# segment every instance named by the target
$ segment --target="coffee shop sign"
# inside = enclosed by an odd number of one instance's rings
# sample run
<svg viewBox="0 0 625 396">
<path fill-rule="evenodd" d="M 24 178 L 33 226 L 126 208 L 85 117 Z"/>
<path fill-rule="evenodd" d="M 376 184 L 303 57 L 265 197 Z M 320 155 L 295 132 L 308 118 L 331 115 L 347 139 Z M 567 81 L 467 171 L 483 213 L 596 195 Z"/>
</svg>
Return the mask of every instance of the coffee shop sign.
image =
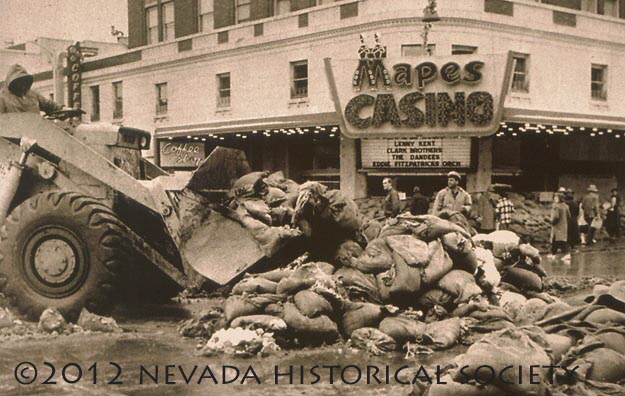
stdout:
<svg viewBox="0 0 625 396">
<path fill-rule="evenodd" d="M 419 134 L 444 135 L 455 132 L 459 135 L 487 135 L 498 122 L 503 104 L 505 80 L 509 78 L 510 63 L 508 54 L 475 56 L 471 55 L 448 57 L 436 57 L 406 58 L 389 68 L 385 65 L 386 47 L 382 46 L 376 36 L 376 46 L 368 48 L 362 39 L 356 69 L 349 67 L 347 61 L 326 59 L 326 70 L 337 109 L 341 113 L 347 134 L 353 137 L 396 136 Z M 348 90 L 347 81 L 351 84 Z"/>
<path fill-rule="evenodd" d="M 164 167 L 197 167 L 205 157 L 205 149 L 203 143 L 183 143 L 167 142 L 161 146 L 160 165 Z"/>
</svg>

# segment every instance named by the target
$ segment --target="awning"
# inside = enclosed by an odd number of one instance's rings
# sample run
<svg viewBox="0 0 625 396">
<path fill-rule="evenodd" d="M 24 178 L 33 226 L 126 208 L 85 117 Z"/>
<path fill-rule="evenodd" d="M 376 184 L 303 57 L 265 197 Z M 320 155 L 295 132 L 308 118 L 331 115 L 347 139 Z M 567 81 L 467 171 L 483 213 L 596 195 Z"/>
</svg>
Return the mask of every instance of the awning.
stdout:
<svg viewBox="0 0 625 396">
<path fill-rule="evenodd" d="M 535 110 L 513 108 L 505 107 L 504 110 L 503 121 L 514 123 L 523 123 L 566 126 L 604 128 L 621 130 L 625 130 L 625 117 L 620 117 L 596 114 L 579 114 L 559 112 Z"/>
<path fill-rule="evenodd" d="M 279 129 L 318 126 L 334 125 L 338 124 L 339 120 L 335 112 L 327 112 L 326 113 L 304 114 L 289 116 L 283 116 L 253 119 L 233 120 L 214 122 L 162 127 L 156 128 L 155 135 L 158 138 L 162 138 L 186 136 L 194 136 L 212 134 L 223 134 L 235 132 L 240 132 L 256 130 Z"/>
</svg>

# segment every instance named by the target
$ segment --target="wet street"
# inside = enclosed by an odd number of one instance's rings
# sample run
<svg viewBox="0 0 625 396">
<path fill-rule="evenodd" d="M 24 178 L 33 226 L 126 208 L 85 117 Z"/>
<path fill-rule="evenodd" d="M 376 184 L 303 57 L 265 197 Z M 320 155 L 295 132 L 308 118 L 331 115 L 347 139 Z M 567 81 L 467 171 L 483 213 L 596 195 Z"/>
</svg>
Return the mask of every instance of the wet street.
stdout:
<svg viewBox="0 0 625 396">
<path fill-rule="evenodd" d="M 114 316 L 125 332 L 121 334 L 78 334 L 58 336 L 38 336 L 34 338 L 5 338 L 0 347 L 0 395 L 57 395 L 61 396 L 104 395 L 144 396 L 151 395 L 230 395 L 234 394 L 257 395 L 364 395 L 409 394 L 411 386 L 398 383 L 411 380 L 415 366 L 445 364 L 467 348 L 462 346 L 416 359 L 405 359 L 401 353 L 379 357 L 370 357 L 364 352 L 352 350 L 341 344 L 330 347 L 292 351 L 283 351 L 269 357 L 246 359 L 233 359 L 221 357 L 200 357 L 197 352 L 197 341 L 179 336 L 177 326 L 180 321 L 190 317 L 213 304 L 220 304 L 219 300 L 196 299 L 187 303 L 120 308 Z M 572 253 L 571 263 L 543 258 L 546 269 L 553 277 L 564 277 L 571 281 L 591 276 L 621 279 L 625 278 L 625 249 L 612 247 Z M 321 368 L 317 371 L 321 378 L 317 384 L 310 370 L 314 365 L 323 366 L 339 365 L 340 369 Z M 32 368 L 23 370 L 15 368 L 22 362 L 29 362 L 37 367 L 37 378 Z M 590 290 L 583 290 L 570 297 L 573 303 Z M 349 365 L 358 366 L 346 369 L 341 379 L 341 369 Z M 23 382 L 33 382 L 22 386 L 16 379 L 16 375 Z M 406 365 L 410 366 L 411 370 L 399 368 Z M 367 365 L 370 376 L 367 385 Z M 357 382 L 356 386 L 344 382 Z"/>
</svg>

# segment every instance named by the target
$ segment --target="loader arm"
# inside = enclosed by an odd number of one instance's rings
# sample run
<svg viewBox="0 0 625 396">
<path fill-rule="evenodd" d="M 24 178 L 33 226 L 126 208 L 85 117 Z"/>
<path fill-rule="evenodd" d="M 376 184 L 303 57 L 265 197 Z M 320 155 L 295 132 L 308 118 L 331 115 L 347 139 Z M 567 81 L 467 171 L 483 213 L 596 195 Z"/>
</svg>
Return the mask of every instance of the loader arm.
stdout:
<svg viewBox="0 0 625 396">
<path fill-rule="evenodd" d="M 84 171 L 105 185 L 121 193 L 140 204 L 158 213 L 158 209 L 149 191 L 138 181 L 91 148 L 86 145 L 52 122 L 44 119 L 40 115 L 33 113 L 9 113 L 0 115 L 0 136 L 7 138 L 27 138 L 35 141 L 39 147 L 68 163 Z"/>
</svg>

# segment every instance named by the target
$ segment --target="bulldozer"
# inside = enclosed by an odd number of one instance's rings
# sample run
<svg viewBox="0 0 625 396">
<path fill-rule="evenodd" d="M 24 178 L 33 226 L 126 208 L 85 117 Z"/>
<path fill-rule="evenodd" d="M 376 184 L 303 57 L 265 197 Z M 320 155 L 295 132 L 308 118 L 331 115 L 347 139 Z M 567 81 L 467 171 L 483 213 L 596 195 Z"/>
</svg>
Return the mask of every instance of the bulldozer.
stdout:
<svg viewBox="0 0 625 396">
<path fill-rule="evenodd" d="M 52 120 L 33 113 L 0 114 L 0 292 L 26 317 L 35 319 L 48 307 L 56 308 L 69 320 L 75 319 L 83 308 L 95 313 L 106 314 L 123 298 L 142 297 L 150 301 L 171 297 L 184 288 L 197 285 L 198 278 L 213 285 L 225 285 L 239 278 L 254 266 L 267 261 L 269 257 L 247 229 L 227 215 L 220 204 L 237 178 L 251 171 L 244 152 L 218 146 L 195 171 L 182 174 L 170 174 L 144 158 L 141 152 L 150 148 L 150 132 L 112 124 L 68 122 L 59 120 L 76 120 L 77 112 L 69 110 L 55 114 Z"/>
</svg>

